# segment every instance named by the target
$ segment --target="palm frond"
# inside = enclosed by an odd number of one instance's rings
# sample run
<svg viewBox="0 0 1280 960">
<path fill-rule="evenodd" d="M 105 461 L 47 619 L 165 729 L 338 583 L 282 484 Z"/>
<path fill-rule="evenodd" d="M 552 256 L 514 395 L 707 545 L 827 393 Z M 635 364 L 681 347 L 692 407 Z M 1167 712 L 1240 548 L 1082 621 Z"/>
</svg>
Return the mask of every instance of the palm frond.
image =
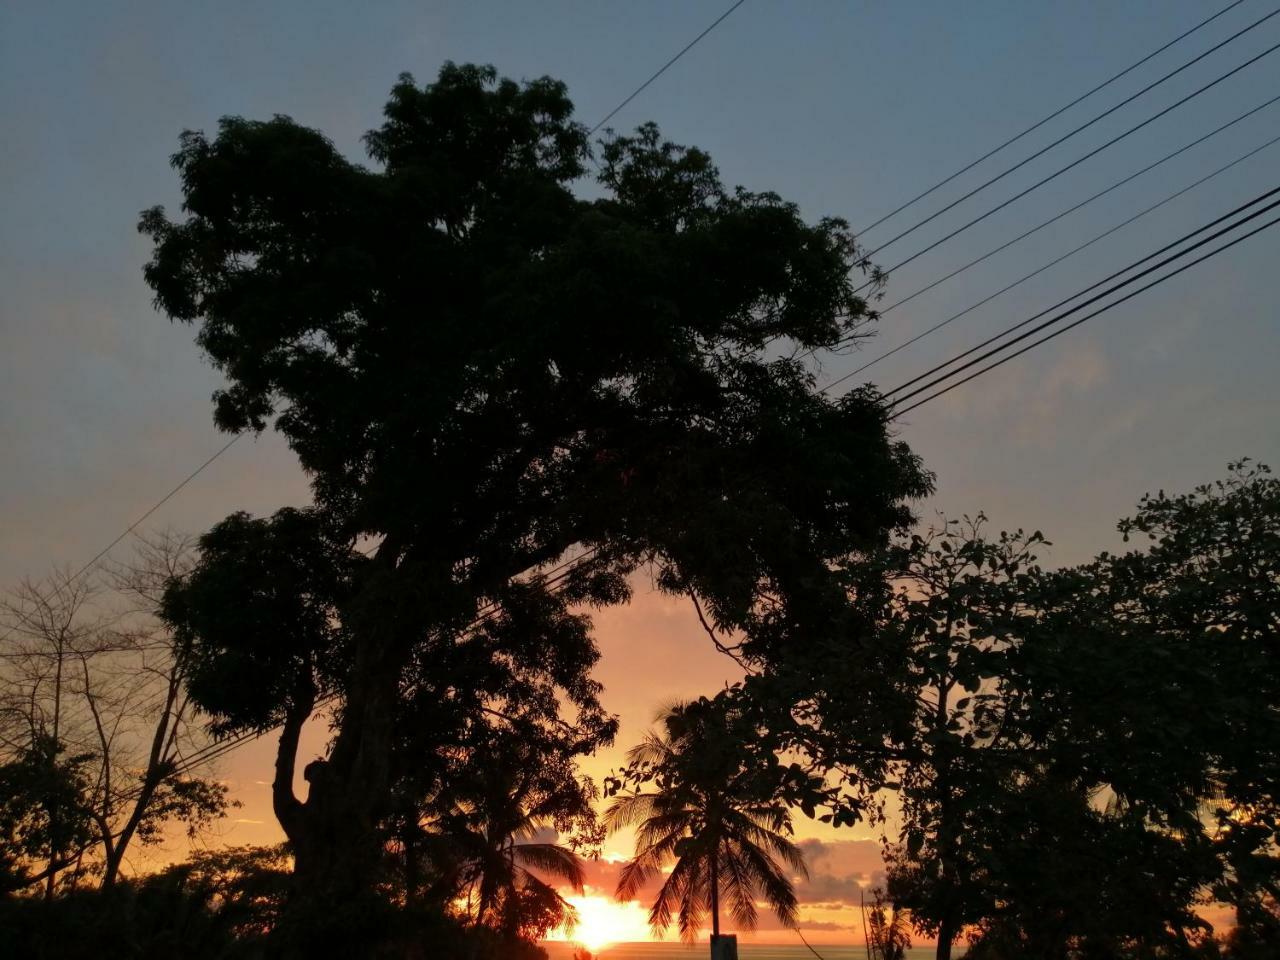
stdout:
<svg viewBox="0 0 1280 960">
<path fill-rule="evenodd" d="M 679 932 L 682 940 L 691 944 L 695 942 L 700 928 L 705 925 L 705 921 L 710 909 L 709 885 L 707 871 L 700 869 L 701 863 L 686 858 L 680 862 L 687 865 L 687 880 L 683 894 L 678 919 Z"/>
<path fill-rule="evenodd" d="M 737 850 L 730 849 L 722 852 L 717 861 L 719 867 L 718 874 L 723 902 L 726 898 L 730 905 L 730 912 L 736 924 L 743 929 L 749 931 L 755 930 L 758 922 L 758 912 L 756 908 L 752 879 Z"/>
<path fill-rule="evenodd" d="M 544 843 L 515 844 L 512 849 L 514 858 L 522 864 L 561 879 L 569 883 L 575 892 L 582 892 L 585 875 L 580 859 L 571 851 L 556 844 Z"/>
<path fill-rule="evenodd" d="M 659 798 L 658 794 L 648 793 L 618 795 L 604 812 L 604 821 L 609 830 L 613 832 L 640 822 L 651 815 Z"/>
<path fill-rule="evenodd" d="M 672 757 L 673 753 L 673 745 L 670 740 L 660 736 L 652 731 L 648 731 L 637 745 L 631 748 L 627 754 L 628 761 L 632 763 L 643 763 L 660 764 Z"/>
<path fill-rule="evenodd" d="M 807 878 L 808 873 L 802 850 L 786 837 L 774 830 L 767 829 L 752 819 L 745 817 L 733 823 L 733 833 L 739 842 L 752 845 L 782 860 L 795 872 Z"/>
<path fill-rule="evenodd" d="M 784 926 L 794 928 L 798 921 L 798 903 L 792 881 L 764 851 L 753 845 L 744 845 L 737 848 L 737 852 L 743 865 L 762 897 Z"/>
<path fill-rule="evenodd" d="M 650 911 L 649 920 L 651 928 L 660 936 L 672 925 L 674 909 L 678 904 L 682 919 L 696 883 L 696 872 L 689 863 L 683 861 L 678 863 L 662 884 Z"/>
</svg>

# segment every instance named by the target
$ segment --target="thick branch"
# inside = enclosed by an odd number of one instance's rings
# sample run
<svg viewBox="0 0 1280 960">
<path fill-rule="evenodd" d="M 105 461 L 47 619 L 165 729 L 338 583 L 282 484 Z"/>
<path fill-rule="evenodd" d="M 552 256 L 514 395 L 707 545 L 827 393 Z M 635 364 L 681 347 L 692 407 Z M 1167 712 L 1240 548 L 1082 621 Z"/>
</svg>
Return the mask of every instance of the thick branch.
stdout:
<svg viewBox="0 0 1280 960">
<path fill-rule="evenodd" d="M 293 790 L 297 753 L 302 728 L 314 708 L 315 696 L 314 686 L 309 679 L 300 685 L 303 690 L 290 706 L 285 718 L 278 743 L 272 787 L 273 810 L 287 837 L 296 843 L 300 831 L 303 805 L 296 796 Z"/>
<path fill-rule="evenodd" d="M 731 659 L 746 673 L 750 675 L 757 675 L 756 671 L 746 664 L 735 649 L 724 644 L 719 638 L 705 616 L 700 603 L 694 591 L 690 589 L 689 594 L 699 621 L 705 631 L 718 651 Z"/>
</svg>

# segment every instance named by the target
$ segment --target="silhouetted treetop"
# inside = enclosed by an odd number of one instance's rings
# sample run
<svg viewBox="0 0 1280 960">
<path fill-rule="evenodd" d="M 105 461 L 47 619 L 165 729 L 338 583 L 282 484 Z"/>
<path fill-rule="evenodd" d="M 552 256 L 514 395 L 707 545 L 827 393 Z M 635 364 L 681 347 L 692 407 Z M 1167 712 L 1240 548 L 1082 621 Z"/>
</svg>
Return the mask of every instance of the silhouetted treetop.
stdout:
<svg viewBox="0 0 1280 960">
<path fill-rule="evenodd" d="M 707 155 L 662 141 L 655 125 L 605 142 L 598 179 L 607 196 L 585 201 L 570 190 L 591 156 L 561 83 L 499 81 L 491 68 L 447 65 L 435 83 L 419 88 L 406 76 L 394 87 L 383 126 L 366 137 L 379 171 L 349 162 L 320 134 L 279 116 L 265 123 L 226 117 L 214 139 L 188 131 L 174 160 L 183 182 L 186 219 L 171 223 L 158 207 L 144 214 L 140 227 L 157 241 L 146 275 L 164 312 L 199 327 L 197 340 L 230 381 L 216 396 L 216 420 L 225 430 L 263 429 L 272 416 L 313 477 L 318 500 L 347 533 L 384 534 L 410 526 L 440 536 L 524 544 L 530 563 L 582 534 L 556 529 L 588 518 L 624 538 L 638 532 L 628 516 L 678 513 L 685 528 L 693 496 L 712 512 L 734 485 L 732 510 L 750 507 L 776 536 L 797 526 L 848 546 L 851 532 L 866 538 L 907 518 L 899 500 L 926 487 L 913 457 L 884 436 L 884 413 L 871 396 L 857 392 L 836 403 L 816 393 L 802 363 L 765 357 L 756 349 L 775 337 L 809 348 L 833 343 L 867 314 L 850 274 L 866 265 L 845 222 L 829 218 L 811 226 L 776 195 L 725 190 Z M 533 498 L 554 507 L 531 513 L 511 506 Z M 769 523 L 780 501 L 787 501 L 783 523 Z M 490 560 L 478 549 L 471 557 L 482 572 Z M 784 465 L 807 457 L 801 471 Z"/>
<path fill-rule="evenodd" d="M 589 628 L 566 605 L 623 602 L 632 571 L 651 564 L 661 590 L 697 593 L 721 628 L 768 629 L 794 644 L 837 630 L 849 608 L 840 565 L 880 545 L 911 518 L 905 501 L 930 489 L 915 455 L 888 435 L 886 410 L 869 390 L 834 399 L 819 393 L 799 351 L 834 344 L 869 316 L 854 279 L 871 270 L 843 220 L 808 221 L 777 195 L 726 188 L 707 154 L 664 141 L 655 125 L 603 140 L 593 188 L 575 192 L 595 161 L 562 83 L 503 81 L 492 68 L 449 64 L 425 87 L 402 76 L 366 145 L 375 165 L 350 162 L 321 134 L 280 116 L 264 122 L 226 117 L 213 137 L 187 132 L 173 161 L 182 180 L 185 217 L 171 222 L 159 207 L 143 214 L 140 228 L 156 242 L 145 276 L 165 314 L 197 327 L 196 339 L 228 382 L 215 396 L 215 421 L 226 431 L 278 429 L 312 479 L 313 506 L 263 522 L 234 517 L 215 529 L 200 567 L 170 599 L 208 682 L 196 694 L 230 728 L 285 720 L 275 797 L 298 855 L 299 889 L 322 916 L 370 889 L 392 785 L 433 781 L 406 775 L 406 749 L 429 755 L 460 727 L 497 713 L 581 752 L 613 735 L 588 674 L 598 654 Z M 292 757 L 311 697 L 326 690 L 340 697 L 338 734 L 303 803 L 292 797 Z M 555 586 L 532 573 L 580 550 L 590 558 Z M 558 702 L 574 704 L 580 729 L 552 738 Z M 239 638 L 217 617 L 234 607 Z M 226 689 L 245 670 L 256 675 L 237 692 Z M 357 542 L 372 549 L 369 561 L 352 555 Z M 407 716 L 424 726 L 397 730 Z"/>
</svg>

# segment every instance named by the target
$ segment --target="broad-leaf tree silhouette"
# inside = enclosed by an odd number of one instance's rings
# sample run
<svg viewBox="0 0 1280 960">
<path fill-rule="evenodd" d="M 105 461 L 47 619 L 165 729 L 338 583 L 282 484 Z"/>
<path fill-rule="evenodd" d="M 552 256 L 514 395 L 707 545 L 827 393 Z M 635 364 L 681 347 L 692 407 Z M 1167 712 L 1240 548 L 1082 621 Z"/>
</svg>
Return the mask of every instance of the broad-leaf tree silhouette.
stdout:
<svg viewBox="0 0 1280 960">
<path fill-rule="evenodd" d="M 1264 466 L 1232 464 L 1227 478 L 1183 494 L 1150 494 L 1118 529 L 1140 546 L 1072 568 L 1043 572 L 1029 553 L 1038 536 L 985 538 L 979 530 L 952 529 L 908 542 L 902 552 L 903 585 L 881 615 L 881 639 L 908 638 L 908 689 L 918 691 L 917 734 L 894 748 L 903 832 L 891 858 L 890 892 L 921 928 L 940 937 L 939 955 L 946 955 L 948 936 L 966 927 L 986 956 L 1190 955 L 1209 932 L 1196 907 L 1213 898 L 1236 905 L 1244 935 L 1266 939 L 1277 888 L 1277 750 L 1280 734 L 1275 637 L 1280 610 L 1280 487 Z"/>
<path fill-rule="evenodd" d="M 173 161 L 182 182 L 184 217 L 171 221 L 159 207 L 143 214 L 140 227 L 156 244 L 145 274 L 162 312 L 197 329 L 196 341 L 228 382 L 214 397 L 216 423 L 226 431 L 279 430 L 311 480 L 313 505 L 268 521 L 234 518 L 219 528 L 186 596 L 174 593 L 174 617 L 208 675 L 192 682 L 201 705 L 229 729 L 296 720 L 316 694 L 338 697 L 337 726 L 329 755 L 309 767 L 306 800 L 291 796 L 297 724 L 286 724 L 277 765 L 277 810 L 297 854 L 291 921 L 319 936 L 375 887 L 406 673 L 432 664 L 434 651 L 470 647 L 476 618 L 547 584 L 536 576 L 560 558 L 588 552 L 566 583 L 572 602 L 617 603 L 627 598 L 626 575 L 649 564 L 661 589 L 698 592 L 726 625 L 748 624 L 764 600 L 786 611 L 795 637 L 829 631 L 844 602 L 830 570 L 910 520 L 905 500 L 926 493 L 930 482 L 909 450 L 887 434 L 885 409 L 869 391 L 831 400 L 817 391 L 802 351 L 836 344 L 867 318 L 868 306 L 856 293 L 869 266 L 843 220 L 808 221 L 776 194 L 726 189 L 707 154 L 665 142 L 654 125 L 604 140 L 597 161 L 560 82 L 501 80 L 491 67 L 446 65 L 426 87 L 404 75 L 393 89 L 382 126 L 365 137 L 373 168 L 350 161 L 320 133 L 286 119 L 224 118 L 215 137 L 186 132 Z M 475 655 L 543 674 L 539 690 L 591 711 L 592 642 L 560 655 L 556 644 L 517 630 L 511 652 L 478 643 Z M 574 192 L 591 170 L 597 185 L 590 200 Z"/>
</svg>

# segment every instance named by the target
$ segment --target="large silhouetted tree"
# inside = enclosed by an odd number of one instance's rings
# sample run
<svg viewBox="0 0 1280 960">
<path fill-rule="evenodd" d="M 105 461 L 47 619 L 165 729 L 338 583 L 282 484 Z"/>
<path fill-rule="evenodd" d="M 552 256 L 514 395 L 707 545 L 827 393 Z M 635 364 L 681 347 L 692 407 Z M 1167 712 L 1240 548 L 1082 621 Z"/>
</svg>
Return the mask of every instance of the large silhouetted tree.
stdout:
<svg viewBox="0 0 1280 960">
<path fill-rule="evenodd" d="M 626 598 L 626 574 L 649 563 L 661 588 L 705 597 L 722 624 L 750 626 L 766 606 L 792 642 L 838 630 L 847 604 L 832 571 L 841 559 L 876 547 L 909 517 L 903 499 L 926 492 L 928 480 L 907 448 L 887 437 L 885 409 L 866 392 L 833 401 L 816 391 L 802 351 L 835 344 L 868 314 L 856 291 L 869 267 L 844 221 L 807 222 L 776 194 L 726 189 L 706 154 L 664 142 L 654 126 L 604 141 L 595 171 L 598 199 L 582 199 L 573 188 L 591 169 L 591 149 L 561 83 L 501 81 L 491 68 L 445 65 L 436 82 L 420 88 L 407 75 L 394 87 L 382 125 L 365 138 L 373 168 L 350 162 L 321 134 L 281 117 L 263 122 L 224 118 L 215 137 L 187 132 L 173 161 L 182 182 L 185 217 L 171 222 L 159 208 L 143 214 L 141 228 L 156 244 L 145 275 L 166 315 L 197 327 L 197 341 L 228 382 L 215 396 L 215 422 L 226 431 L 279 430 L 311 479 L 314 505 L 265 521 L 233 516 L 208 537 L 201 567 L 172 597 L 171 612 L 197 663 L 192 692 L 226 729 L 285 725 L 277 762 L 276 809 L 298 856 L 291 918 L 318 935 L 373 887 L 393 785 L 405 679 L 468 653 L 525 675 L 521 696 L 563 698 L 594 716 L 590 632 L 562 644 L 553 600 L 499 628 L 473 629 L 476 616 L 552 588 L 530 574 L 578 550 L 591 557 L 568 578 L 568 602 L 614 603 Z M 291 785 L 301 717 L 326 695 L 337 697 L 337 730 L 328 756 L 308 767 L 309 796 L 295 799 Z"/>
<path fill-rule="evenodd" d="M 683 940 L 692 943 L 709 919 L 713 938 L 720 937 L 722 910 L 743 930 L 754 931 L 758 916 L 757 902 L 762 900 L 785 927 L 795 927 L 799 917 L 793 877 L 807 874 L 801 851 L 792 840 L 791 806 L 774 790 L 775 779 L 754 766 L 727 698 L 677 706 L 662 717 L 662 731 L 650 731 L 628 754 L 629 763 L 604 818 L 611 828 L 636 827 L 636 854 L 621 872 L 616 894 L 620 900 L 633 900 L 652 879 L 663 878 L 648 916 L 655 933 L 663 934 L 675 920 Z M 622 790 L 623 781 L 635 788 Z"/>
<path fill-rule="evenodd" d="M 904 738 L 886 744 L 899 808 L 900 836 L 891 850 L 890 892 L 898 904 L 909 908 L 916 927 L 937 939 L 938 960 L 945 960 L 964 927 L 982 918 L 991 900 L 982 880 L 989 871 L 971 837 L 976 822 L 997 815 L 999 790 L 1031 761 L 1024 724 L 1026 688 L 1016 667 L 1025 591 L 1038 572 L 1034 552 L 1043 539 L 1039 532 L 986 536 L 982 515 L 954 521 L 899 542 L 885 556 L 893 586 L 878 616 L 878 633 L 903 652 L 905 671 L 897 678 L 912 709 Z"/>
<path fill-rule="evenodd" d="M 1108 768 L 1124 797 L 1134 797 L 1179 836 L 1212 843 L 1222 870 L 1213 893 L 1236 906 L 1241 925 L 1257 924 L 1256 936 L 1276 946 L 1275 904 L 1280 897 L 1280 615 L 1280 483 L 1264 465 L 1241 461 L 1231 464 L 1226 478 L 1177 495 L 1162 492 L 1142 498 L 1135 514 L 1118 524 L 1127 541 L 1136 538 L 1141 547 L 1116 555 L 1106 554 L 1074 573 L 1078 585 L 1063 611 L 1080 635 L 1092 628 L 1104 637 L 1115 680 L 1106 683 L 1102 696 L 1078 697 L 1073 712 L 1087 716 L 1080 749 Z M 1078 689 L 1085 690 L 1086 677 L 1076 675 Z M 1060 642 L 1070 642 L 1065 630 L 1058 631 Z"/>
</svg>

